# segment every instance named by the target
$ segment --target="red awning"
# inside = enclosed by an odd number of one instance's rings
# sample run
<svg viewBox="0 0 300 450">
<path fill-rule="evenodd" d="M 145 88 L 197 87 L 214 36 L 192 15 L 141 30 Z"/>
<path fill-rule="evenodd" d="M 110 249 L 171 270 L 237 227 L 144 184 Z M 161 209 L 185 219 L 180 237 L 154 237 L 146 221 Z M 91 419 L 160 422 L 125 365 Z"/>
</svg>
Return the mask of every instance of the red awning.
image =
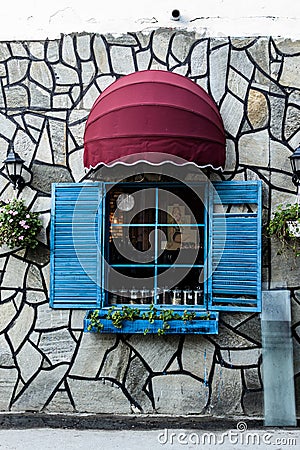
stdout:
<svg viewBox="0 0 300 450">
<path fill-rule="evenodd" d="M 95 167 L 99 164 L 111 166 L 117 163 L 132 164 L 141 161 L 146 161 L 153 164 L 160 164 L 167 161 L 180 165 L 188 163 L 193 163 L 200 167 L 211 166 L 216 169 L 223 168 L 225 163 L 225 135 L 223 123 L 217 107 L 211 97 L 198 85 L 184 76 L 170 72 L 155 70 L 149 70 L 130 74 L 119 79 L 104 90 L 95 102 L 87 119 L 84 138 L 84 166 L 88 168 Z"/>
</svg>

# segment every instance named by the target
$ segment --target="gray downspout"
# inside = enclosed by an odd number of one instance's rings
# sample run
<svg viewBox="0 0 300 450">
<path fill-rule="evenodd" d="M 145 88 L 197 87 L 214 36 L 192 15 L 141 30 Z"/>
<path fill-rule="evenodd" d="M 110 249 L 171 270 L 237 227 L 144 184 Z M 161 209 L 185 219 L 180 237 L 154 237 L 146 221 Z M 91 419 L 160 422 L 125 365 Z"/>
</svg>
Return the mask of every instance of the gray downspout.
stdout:
<svg viewBox="0 0 300 450">
<path fill-rule="evenodd" d="M 295 390 L 294 385 L 293 352 L 293 345 L 291 333 L 291 319 L 290 292 L 286 290 L 262 291 L 262 313 L 261 317 L 262 339 L 262 374 L 264 389 L 264 422 L 266 426 L 296 426 Z"/>
</svg>

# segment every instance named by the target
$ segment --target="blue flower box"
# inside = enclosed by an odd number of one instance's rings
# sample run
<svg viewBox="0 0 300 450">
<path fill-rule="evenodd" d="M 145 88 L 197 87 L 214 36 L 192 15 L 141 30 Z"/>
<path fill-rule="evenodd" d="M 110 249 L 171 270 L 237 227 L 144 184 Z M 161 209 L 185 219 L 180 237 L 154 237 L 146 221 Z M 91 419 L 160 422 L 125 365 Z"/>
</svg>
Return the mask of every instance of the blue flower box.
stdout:
<svg viewBox="0 0 300 450">
<path fill-rule="evenodd" d="M 167 321 L 169 328 L 165 329 L 162 334 L 218 334 L 218 312 L 210 312 L 209 315 L 201 313 L 202 314 L 197 315 L 195 319 L 186 321 L 178 319 L 174 319 Z M 101 318 L 101 322 L 104 326 L 99 333 L 130 334 L 160 334 L 160 330 L 162 330 L 164 325 L 163 321 L 159 319 L 155 319 L 153 323 L 150 323 L 148 319 L 144 319 L 124 320 L 121 328 L 116 328 L 113 324 L 111 319 Z M 88 329 L 90 325 L 90 320 L 88 317 L 91 311 L 88 311 L 84 320 L 84 332 L 97 332 L 97 328 Z"/>
</svg>

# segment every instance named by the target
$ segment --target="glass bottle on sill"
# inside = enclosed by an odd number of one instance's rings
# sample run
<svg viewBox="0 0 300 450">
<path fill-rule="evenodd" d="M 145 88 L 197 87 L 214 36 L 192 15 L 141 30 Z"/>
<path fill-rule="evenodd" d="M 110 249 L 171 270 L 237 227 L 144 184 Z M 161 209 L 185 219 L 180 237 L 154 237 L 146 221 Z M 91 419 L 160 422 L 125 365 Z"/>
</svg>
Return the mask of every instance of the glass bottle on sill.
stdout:
<svg viewBox="0 0 300 450">
<path fill-rule="evenodd" d="M 134 286 L 130 291 L 130 304 L 136 304 L 137 302 L 138 295 L 138 291 L 137 291 Z"/>
<path fill-rule="evenodd" d="M 172 304 L 175 305 L 181 305 L 182 303 L 182 291 L 175 287 L 175 288 L 172 292 Z"/>
<path fill-rule="evenodd" d="M 186 305 L 192 305 L 193 303 L 193 291 L 187 286 L 183 291 L 183 303 Z"/>
<path fill-rule="evenodd" d="M 147 304 L 149 302 L 148 299 L 150 293 L 149 290 L 144 287 L 143 287 L 140 292 L 140 297 L 142 305 L 143 304 Z"/>
<path fill-rule="evenodd" d="M 155 299 L 155 303 L 160 304 L 161 302 L 162 297 L 161 294 L 161 290 L 162 292 L 161 288 L 157 287 L 156 290 Z"/>
<path fill-rule="evenodd" d="M 160 294 L 161 299 L 161 303 L 164 304 L 170 304 L 171 302 L 171 291 L 166 287 L 165 287 L 161 289 L 161 296 Z"/>
<path fill-rule="evenodd" d="M 119 292 L 120 297 L 120 301 L 121 305 L 123 303 L 128 303 L 128 291 L 123 287 L 122 287 Z"/>
<path fill-rule="evenodd" d="M 201 286 L 197 286 L 194 291 L 194 303 L 195 305 L 199 305 L 203 303 L 203 289 L 202 291 Z"/>
</svg>

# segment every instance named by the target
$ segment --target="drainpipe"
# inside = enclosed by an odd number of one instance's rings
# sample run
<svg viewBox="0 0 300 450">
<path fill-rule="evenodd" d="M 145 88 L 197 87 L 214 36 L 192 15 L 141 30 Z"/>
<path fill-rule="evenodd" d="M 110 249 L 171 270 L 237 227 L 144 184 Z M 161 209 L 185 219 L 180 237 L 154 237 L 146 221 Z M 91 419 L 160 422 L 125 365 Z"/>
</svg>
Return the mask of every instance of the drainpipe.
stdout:
<svg viewBox="0 0 300 450">
<path fill-rule="evenodd" d="M 261 317 L 262 341 L 262 355 L 263 359 L 262 368 L 262 372 L 264 391 L 264 424 L 267 426 L 297 426 L 296 415 L 293 358 L 293 345 L 291 331 L 291 319 L 290 292 L 286 290 L 270 290 L 262 292 L 262 313 Z"/>
</svg>

